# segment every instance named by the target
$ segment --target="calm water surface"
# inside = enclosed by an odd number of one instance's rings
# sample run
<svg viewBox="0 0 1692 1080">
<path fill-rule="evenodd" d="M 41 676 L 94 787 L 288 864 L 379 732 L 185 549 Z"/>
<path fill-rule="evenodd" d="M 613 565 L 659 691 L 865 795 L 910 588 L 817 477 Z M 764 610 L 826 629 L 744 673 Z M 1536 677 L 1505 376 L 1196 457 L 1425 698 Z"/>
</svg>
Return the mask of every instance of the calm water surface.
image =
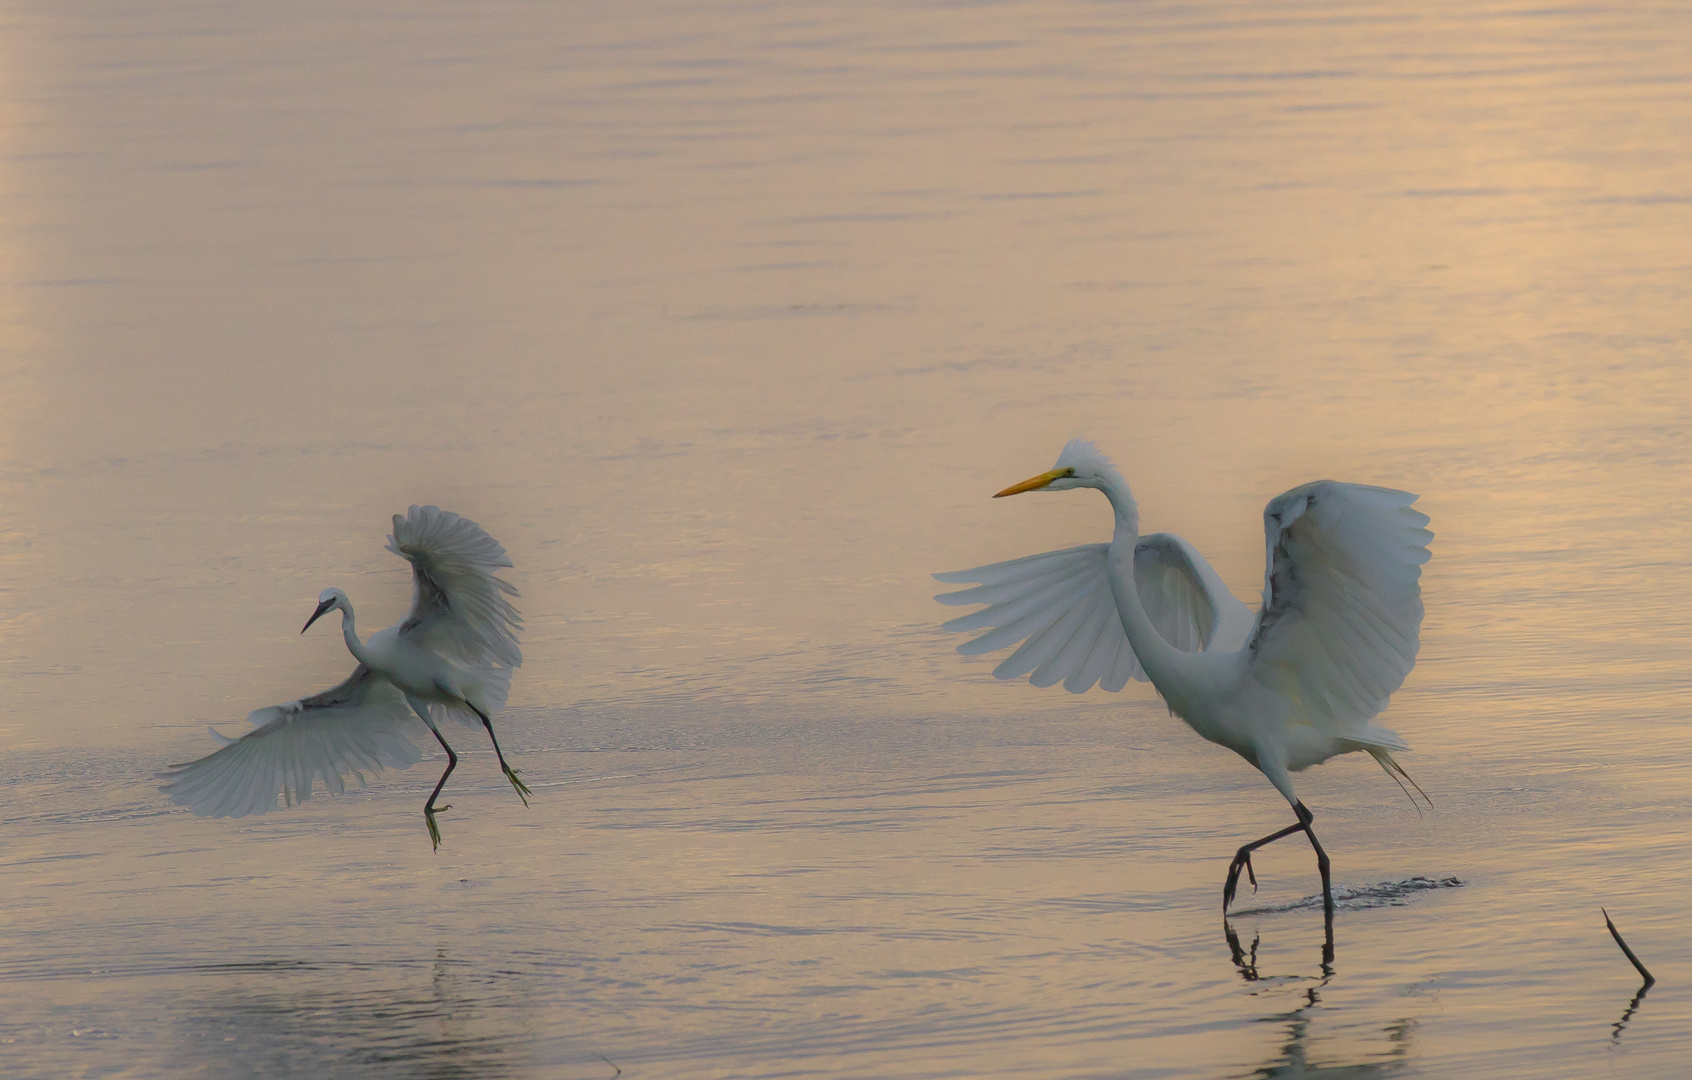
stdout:
<svg viewBox="0 0 1692 1080">
<path fill-rule="evenodd" d="M 1692 16 L 1687 8 L 1471 3 L 244 4 L 17 2 L 0 15 L 0 981 L 0 1053 L 7 1076 L 610 1077 L 861 1077 L 1680 1076 L 1692 1037 L 1690 686 L 1692 257 Z M 1280 844 L 1257 862 L 1264 889 L 1225 925 L 1218 893 L 1233 847 L 1284 823 L 1286 806 L 1253 769 L 1172 721 L 1146 685 L 1080 697 L 997 682 L 940 630 L 930 573 L 1107 537 L 1107 508 L 1095 494 L 991 502 L 1079 433 L 1096 439 L 1134 482 L 1147 525 L 1191 538 L 1242 597 L 1260 589 L 1263 503 L 1321 475 L 1418 490 L 1436 531 L 1421 661 L 1383 719 L 1417 748 L 1405 760 L 1436 804 L 1420 817 L 1370 761 L 1340 760 L 1299 777 L 1345 894 L 1328 963 L 1309 850 Z M 167 805 L 151 773 L 212 748 L 203 728 L 338 682 L 349 665 L 337 634 L 296 632 L 325 585 L 347 588 L 369 627 L 404 613 L 408 576 L 381 544 L 390 513 L 433 501 L 479 520 L 512 551 L 528 628 L 503 737 L 539 798 L 525 811 L 473 739 L 433 856 L 418 812 L 439 762 L 260 820 L 202 821 Z M 1604 904 L 1661 980 L 1618 1031 L 1638 981 L 1603 929 Z"/>
</svg>

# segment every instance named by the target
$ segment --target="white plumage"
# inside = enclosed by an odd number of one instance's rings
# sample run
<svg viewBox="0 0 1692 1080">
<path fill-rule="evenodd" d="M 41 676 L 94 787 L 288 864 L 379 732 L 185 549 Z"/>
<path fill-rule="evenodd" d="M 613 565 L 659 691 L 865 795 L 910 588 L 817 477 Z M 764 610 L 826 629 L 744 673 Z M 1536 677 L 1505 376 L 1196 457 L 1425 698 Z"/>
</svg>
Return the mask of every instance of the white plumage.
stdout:
<svg viewBox="0 0 1692 1080">
<path fill-rule="evenodd" d="M 977 587 L 935 597 L 948 606 L 984 603 L 990 606 L 944 623 L 943 629 L 958 631 L 995 628 L 958 648 L 959 653 L 978 656 L 1020 641 L 1022 645 L 993 671 L 996 678 L 1013 679 L 1029 675 L 1034 686 L 1045 687 L 1061 682 L 1070 693 L 1083 693 L 1096 684 L 1110 692 L 1120 691 L 1129 679 L 1147 680 L 1130 646 L 1110 592 L 1110 544 L 1091 544 L 934 576 L 946 583 L 981 582 Z M 1228 592 L 1213 569 L 1191 545 L 1174 534 L 1159 533 L 1137 538 L 1133 572 L 1149 617 L 1166 640 L 1186 651 L 1239 648 L 1252 628 L 1253 612 Z"/>
<path fill-rule="evenodd" d="M 1300 486 L 1272 500 L 1265 509 L 1267 563 L 1262 608 L 1251 641 L 1256 677 L 1298 700 L 1297 715 L 1333 737 L 1355 732 L 1381 711 L 1415 664 L 1424 609 L 1419 588 L 1420 566 L 1429 560 L 1427 516 L 1411 508 L 1417 496 L 1389 489 L 1325 481 Z"/>
<path fill-rule="evenodd" d="M 275 809 L 279 792 L 287 805 L 309 798 L 315 783 L 340 794 L 349 775 L 363 783 L 363 772 L 408 768 L 422 757 L 406 732 L 420 718 L 446 751 L 449 764 L 425 805 L 426 826 L 438 847 L 435 800 L 458 760 L 437 726 L 440 716 L 451 715 L 486 728 L 505 774 L 526 804 L 529 790 L 505 762 L 490 720 L 506 703 L 512 669 L 522 663 L 517 638 L 522 619 L 507 598 L 518 592 L 495 572 L 513 566 L 504 549 L 474 522 L 434 506 L 412 506 L 407 516 L 396 516 L 387 548 L 413 564 L 414 598 L 406 620 L 360 641 L 351 602 L 339 588 L 326 589 L 305 628 L 332 609 L 342 611 L 344 640 L 360 665 L 344 684 L 314 697 L 250 714 L 255 730 L 199 761 L 172 767 L 163 789 L 174 801 L 204 816 L 241 816 Z"/>
<path fill-rule="evenodd" d="M 365 772 L 378 773 L 385 768 L 405 770 L 422 758 L 406 731 L 418 722 L 398 688 L 361 664 L 345 682 L 316 696 L 253 711 L 247 718 L 255 730 L 232 740 L 210 730 L 225 748 L 188 765 L 174 766 L 166 789 L 173 801 L 207 817 L 241 817 L 277 808 L 279 789 L 287 806 L 310 799 L 315 784 L 337 795 L 346 791 L 345 777 L 351 776 L 363 787 Z"/>
<path fill-rule="evenodd" d="M 1294 793 L 1290 774 L 1345 752 L 1368 751 L 1395 778 L 1410 779 L 1391 753 L 1408 747 L 1396 733 L 1372 723 L 1415 664 L 1422 615 L 1419 568 L 1429 559 L 1427 517 L 1411 507 L 1417 496 L 1386 488 L 1322 481 L 1294 488 L 1265 507 L 1266 567 L 1262 606 L 1254 617 L 1187 542 L 1169 534 L 1138 535 L 1138 509 L 1121 474 L 1090 443 L 1072 439 L 1053 469 L 998 494 L 1095 487 L 1108 497 L 1117 518 L 1114 540 L 936 576 L 941 581 L 980 585 L 937 597 L 944 604 L 986 603 L 987 607 L 944 624 L 948 630 L 989 630 L 958 650 L 971 656 L 1021 643 L 993 674 L 1083 692 L 1096 683 L 1115 692 L 1131 677 L 1149 679 L 1173 711 L 1205 738 L 1234 750 L 1262 771 L 1293 806 L 1300 823 L 1239 849 L 1224 889 L 1225 910 L 1242 869 L 1251 875 L 1250 851 L 1291 832 L 1304 831 L 1317 851 L 1327 906 L 1332 907 L 1327 858 L 1309 827 L 1312 815 Z"/>
<path fill-rule="evenodd" d="M 399 627 L 400 634 L 422 646 L 473 664 L 518 667 L 523 662 L 516 635 L 522 626 L 521 617 L 506 597 L 519 595 L 515 587 L 496 576 L 497 571 L 514 566 L 502 546 L 472 521 L 433 506 L 412 507 L 408 516 L 395 515 L 387 549 L 411 563 L 415 571 L 412 609 Z"/>
</svg>

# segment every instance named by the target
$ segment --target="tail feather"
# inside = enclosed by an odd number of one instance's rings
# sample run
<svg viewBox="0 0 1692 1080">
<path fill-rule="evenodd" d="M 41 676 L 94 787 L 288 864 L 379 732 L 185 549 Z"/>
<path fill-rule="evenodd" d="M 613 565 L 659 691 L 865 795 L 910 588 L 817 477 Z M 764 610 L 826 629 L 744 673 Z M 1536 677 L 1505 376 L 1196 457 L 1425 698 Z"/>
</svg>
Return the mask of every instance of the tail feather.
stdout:
<svg viewBox="0 0 1692 1080">
<path fill-rule="evenodd" d="M 1405 785 L 1406 780 L 1427 803 L 1429 809 L 1433 808 L 1432 800 L 1387 749 L 1373 746 L 1364 746 L 1383 769 L 1402 789 L 1421 817 L 1422 809 Z"/>
</svg>

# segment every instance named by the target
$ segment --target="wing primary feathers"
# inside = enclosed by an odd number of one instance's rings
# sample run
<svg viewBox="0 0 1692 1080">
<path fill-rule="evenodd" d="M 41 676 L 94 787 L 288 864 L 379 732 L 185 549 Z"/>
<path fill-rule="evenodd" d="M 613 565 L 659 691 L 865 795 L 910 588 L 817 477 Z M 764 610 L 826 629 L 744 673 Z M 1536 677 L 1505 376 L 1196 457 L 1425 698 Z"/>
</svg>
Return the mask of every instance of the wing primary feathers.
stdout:
<svg viewBox="0 0 1692 1080">
<path fill-rule="evenodd" d="M 1331 735 L 1357 739 L 1405 680 L 1416 659 L 1423 611 L 1419 580 L 1433 534 L 1424 528 L 1428 517 L 1409 508 L 1416 496 L 1383 488 L 1323 481 L 1297 487 L 1270 501 L 1264 511 L 1266 563 L 1263 605 L 1249 641 L 1252 667 L 1268 682 L 1278 683 L 1289 677 L 1299 686 L 1309 721 Z"/>
<path fill-rule="evenodd" d="M 379 773 L 385 768 L 406 769 L 422 758 L 406 732 L 418 723 L 400 691 L 385 679 L 361 665 L 345 682 L 327 692 L 284 705 L 255 711 L 252 716 L 263 720 L 250 732 L 200 760 L 173 766 L 160 775 L 162 791 L 197 815 L 212 817 L 261 814 L 276 808 L 279 794 L 284 805 L 292 806 L 310 799 L 318 785 L 333 796 L 346 792 L 346 775 L 357 776 L 362 786 L 364 772 Z"/>
<path fill-rule="evenodd" d="M 503 547 L 474 522 L 434 506 L 413 506 L 406 517 L 396 516 L 387 549 L 412 563 L 414 574 L 414 603 L 399 633 L 421 639 L 433 648 L 452 651 L 467 663 L 478 665 L 494 664 L 511 668 L 521 666 L 522 658 L 517 638 L 523 620 L 507 597 L 519 596 L 515 587 L 495 575 L 498 570 L 514 566 Z"/>
<path fill-rule="evenodd" d="M 940 581 L 975 586 L 935 597 L 947 605 L 982 604 L 986 606 L 942 624 L 947 631 L 988 631 L 958 648 L 964 655 L 977 655 L 1015 645 L 1014 652 L 993 671 L 1001 680 L 1028 676 L 1033 686 L 1046 687 L 1061 682 L 1068 691 L 1079 694 L 1095 684 L 1113 692 L 1143 673 L 1122 629 L 1110 583 L 1110 544 L 1090 544 L 934 576 Z M 1165 639 L 1185 651 L 1203 651 L 1227 622 L 1232 648 L 1239 648 L 1250 624 L 1249 610 L 1229 593 L 1216 574 L 1189 543 L 1171 534 L 1153 534 L 1140 538 L 1134 550 L 1133 575 L 1148 613 Z"/>
<path fill-rule="evenodd" d="M 989 632 L 959 648 L 966 655 L 976 655 L 1002 648 L 1048 627 L 1066 611 L 1069 606 L 1094 592 L 1097 584 L 1088 578 L 1075 581 L 1068 581 L 1046 593 L 1037 593 L 950 621 L 942 628 L 952 630 L 970 630 L 994 626 Z"/>
<path fill-rule="evenodd" d="M 1059 612 L 1056 619 L 1043 629 L 1031 634 L 994 673 L 995 677 L 1007 679 L 1029 675 L 1031 684 L 1040 687 L 1050 686 L 1065 676 L 1052 677 L 1053 661 L 1060 661 L 1063 652 L 1081 625 L 1086 622 L 1100 599 L 1095 592 L 1089 591 L 1070 607 Z"/>
<path fill-rule="evenodd" d="M 1073 694 L 1083 694 L 1095 684 L 1102 684 L 1107 680 L 1116 660 L 1120 645 L 1113 636 L 1105 632 L 1109 620 L 1118 618 L 1113 604 L 1100 606 L 1095 615 L 1095 624 L 1082 632 L 1092 632 L 1092 644 L 1087 657 L 1076 672 L 1063 681 L 1064 689 Z"/>
</svg>

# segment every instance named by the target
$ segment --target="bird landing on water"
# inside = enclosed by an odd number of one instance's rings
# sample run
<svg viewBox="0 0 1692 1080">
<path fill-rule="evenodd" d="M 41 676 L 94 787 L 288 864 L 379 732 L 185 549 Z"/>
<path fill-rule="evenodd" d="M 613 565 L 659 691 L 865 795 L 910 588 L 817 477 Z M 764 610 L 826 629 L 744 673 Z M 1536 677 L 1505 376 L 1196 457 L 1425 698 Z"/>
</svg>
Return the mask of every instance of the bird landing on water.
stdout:
<svg viewBox="0 0 1692 1080">
<path fill-rule="evenodd" d="M 395 515 L 387 548 L 412 564 L 415 595 L 405 620 L 360 641 L 351 602 L 339 588 L 325 589 L 301 633 L 329 611 L 341 611 L 343 638 L 359 665 L 344 683 L 321 694 L 249 714 L 254 729 L 236 740 L 211 733 L 227 745 L 207 757 L 169 769 L 162 791 L 197 815 L 238 817 L 267 811 L 309 799 L 316 782 L 335 795 L 345 791 L 347 776 L 364 785 L 364 772 L 409 768 L 422 757 L 408 736 L 420 719 L 447 754 L 448 764 L 424 806 L 425 822 L 436 849 L 440 841 L 436 801 L 458 758 L 442 733 L 439 721 L 448 715 L 486 730 L 507 779 L 527 806 L 530 790 L 503 758 L 490 718 L 505 706 L 512 672 L 523 661 L 517 639 L 523 621 L 509 599 L 519 592 L 495 572 L 514 566 L 502 546 L 474 522 L 436 506 L 412 506 L 406 516 Z"/>
</svg>

